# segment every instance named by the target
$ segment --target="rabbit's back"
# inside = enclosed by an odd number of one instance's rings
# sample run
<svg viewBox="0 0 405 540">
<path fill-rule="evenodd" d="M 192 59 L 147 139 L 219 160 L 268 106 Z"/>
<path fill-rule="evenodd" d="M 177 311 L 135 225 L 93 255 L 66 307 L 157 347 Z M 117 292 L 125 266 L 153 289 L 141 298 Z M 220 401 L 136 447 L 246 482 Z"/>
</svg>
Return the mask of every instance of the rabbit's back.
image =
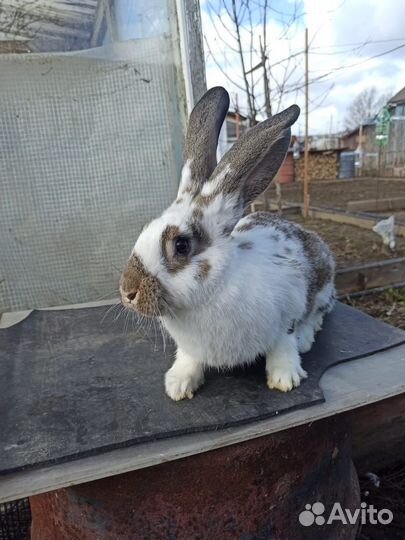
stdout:
<svg viewBox="0 0 405 540">
<path fill-rule="evenodd" d="M 332 253 L 327 245 L 316 232 L 307 230 L 298 224 L 289 221 L 269 212 L 258 212 L 247 215 L 239 221 L 232 234 L 237 241 L 242 245 L 246 243 L 254 250 L 254 245 L 260 245 L 261 249 L 265 249 L 275 262 L 278 258 L 280 264 L 298 265 L 304 274 L 306 285 L 307 303 L 304 317 L 310 314 L 314 307 L 318 293 L 323 292 L 326 288 L 330 291 L 331 303 L 334 298 L 334 287 L 335 263 Z"/>
</svg>

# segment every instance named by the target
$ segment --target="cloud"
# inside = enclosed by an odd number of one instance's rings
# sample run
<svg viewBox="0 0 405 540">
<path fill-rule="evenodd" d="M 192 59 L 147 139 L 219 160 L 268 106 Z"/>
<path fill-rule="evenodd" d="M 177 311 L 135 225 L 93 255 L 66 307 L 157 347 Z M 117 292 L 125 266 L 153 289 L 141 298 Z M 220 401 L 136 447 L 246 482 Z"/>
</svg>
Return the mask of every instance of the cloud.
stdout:
<svg viewBox="0 0 405 540">
<path fill-rule="evenodd" d="M 302 53 L 304 46 L 304 26 L 309 28 L 310 49 L 309 64 L 310 76 L 310 133 L 324 133 L 330 131 L 331 124 L 335 131 L 342 129 L 348 106 L 358 93 L 374 85 L 380 94 L 394 94 L 405 85 L 405 48 L 381 55 L 405 43 L 405 3 L 399 0 L 329 0 L 321 3 L 317 0 L 303 0 L 301 7 L 301 16 L 290 28 L 285 39 L 280 39 L 285 30 L 285 18 L 277 13 L 293 9 L 293 1 L 276 4 L 276 11 L 270 12 L 268 27 L 271 63 L 275 64 L 292 54 L 297 55 L 290 63 L 290 69 L 296 60 L 296 66 L 287 83 L 281 106 L 286 107 L 294 101 L 304 108 L 304 57 Z M 210 3 L 206 0 L 202 4 L 203 30 L 212 54 L 206 49 L 208 86 L 221 84 L 233 93 L 238 92 L 239 102 L 246 110 L 246 100 L 241 89 L 227 80 L 216 64 L 220 65 L 231 79 L 243 86 L 239 56 L 230 48 L 235 45 L 227 29 L 231 28 L 231 21 L 225 13 L 221 14 L 223 25 L 214 25 L 208 14 Z M 257 49 L 262 28 L 257 15 L 253 30 L 253 41 Z M 286 62 L 274 66 L 273 73 L 276 80 L 282 79 Z M 247 52 L 250 48 L 250 34 L 245 31 L 242 35 L 242 46 Z M 304 132 L 304 118 L 302 114 L 296 125 L 296 132 Z M 272 89 L 277 107 L 277 88 L 273 80 Z M 260 59 L 254 55 L 253 64 Z M 221 38 L 226 38 L 226 46 Z M 259 89 L 259 103 L 261 98 Z"/>
</svg>

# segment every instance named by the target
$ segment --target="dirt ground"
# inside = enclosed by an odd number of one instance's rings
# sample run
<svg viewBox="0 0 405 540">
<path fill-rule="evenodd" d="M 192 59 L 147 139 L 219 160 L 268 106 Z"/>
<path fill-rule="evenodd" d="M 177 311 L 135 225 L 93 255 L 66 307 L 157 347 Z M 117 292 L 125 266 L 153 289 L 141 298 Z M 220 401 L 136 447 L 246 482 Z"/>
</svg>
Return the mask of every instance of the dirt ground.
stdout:
<svg viewBox="0 0 405 540">
<path fill-rule="evenodd" d="M 355 298 L 345 298 L 344 302 L 360 310 L 365 312 L 374 317 L 382 320 L 405 331 L 405 287 L 403 288 L 399 288 L 389 289 L 379 293 L 367 294 L 363 296 Z"/>
<path fill-rule="evenodd" d="M 393 521 L 389 525 L 367 524 L 360 527 L 357 536 L 357 540 L 404 540 L 405 536 L 405 510 L 404 506 L 405 494 L 405 467 L 404 463 L 397 463 L 399 464 L 382 471 L 378 471 L 376 476 L 368 474 L 360 479 L 361 500 L 377 509 L 389 509 L 393 514 Z"/>
<path fill-rule="evenodd" d="M 296 216 L 288 216 L 288 220 L 294 221 L 301 224 L 307 229 L 317 232 L 328 244 L 331 248 L 334 254 L 339 267 L 352 266 L 360 263 L 378 261 L 392 258 L 405 257 L 405 237 L 397 237 L 397 246 L 394 252 L 382 245 L 381 238 L 373 231 L 346 224 L 342 224 L 326 220 L 308 218 L 306 221 L 300 214 Z"/>
<path fill-rule="evenodd" d="M 307 229 L 316 231 L 330 246 L 335 256 L 338 267 L 352 266 L 357 264 L 383 260 L 391 258 L 405 257 L 405 238 L 397 236 L 397 247 L 394 252 L 383 246 L 380 237 L 372 231 L 350 225 L 337 223 L 330 221 L 310 218 L 306 220 L 300 215 L 295 216 L 288 216 L 288 219 L 301 224 Z M 375 294 L 369 294 L 358 298 L 346 299 L 345 302 L 363 311 L 392 325 L 405 330 L 405 288 L 398 288 Z"/>
<path fill-rule="evenodd" d="M 405 197 L 405 179 L 394 180 L 374 178 L 360 178 L 362 179 L 342 180 L 330 182 L 311 182 L 309 186 L 310 202 L 310 206 L 319 206 L 346 209 L 347 202 L 351 201 L 400 197 Z M 303 186 L 301 182 L 290 184 L 286 184 L 282 185 L 282 198 L 284 202 L 302 203 L 303 199 Z M 275 197 L 275 188 L 273 185 L 269 191 L 269 195 L 273 200 Z"/>
</svg>

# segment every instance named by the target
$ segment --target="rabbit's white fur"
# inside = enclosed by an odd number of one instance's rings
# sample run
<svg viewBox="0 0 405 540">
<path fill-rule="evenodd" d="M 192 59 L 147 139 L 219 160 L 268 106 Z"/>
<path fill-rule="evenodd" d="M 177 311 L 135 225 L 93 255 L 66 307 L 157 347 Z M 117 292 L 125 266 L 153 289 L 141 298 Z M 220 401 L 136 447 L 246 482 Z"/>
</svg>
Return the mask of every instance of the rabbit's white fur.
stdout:
<svg viewBox="0 0 405 540">
<path fill-rule="evenodd" d="M 300 266 L 293 258 L 285 261 L 282 265 L 273 256 L 285 251 L 281 244 L 271 239 L 272 227 L 262 227 L 244 232 L 234 232 L 206 255 L 211 265 L 211 269 L 217 276 L 208 294 L 206 288 L 199 288 L 196 292 L 196 308 L 173 317 L 163 317 L 164 324 L 182 351 L 205 365 L 220 367 L 230 367 L 255 359 L 256 355 L 274 348 L 279 335 L 290 327 L 294 319 L 299 320 L 303 318 L 306 307 L 306 289 L 305 278 Z M 185 279 L 180 279 L 180 273 L 176 285 L 176 291 L 184 287 L 184 295 L 189 284 Z M 237 247 L 244 242 L 252 242 L 252 249 L 246 250 Z M 172 276 L 168 276 L 168 285 Z M 249 219 L 247 216 L 241 223 Z"/>
<path fill-rule="evenodd" d="M 269 184 L 265 176 L 273 176 L 281 162 L 291 134 L 287 129 L 297 116 L 296 109 L 290 108 L 248 134 L 238 147 L 247 152 L 245 157 L 236 149 L 227 162 L 223 160 L 208 180 L 201 180 L 205 173 L 196 176 L 195 168 L 198 163 L 198 152 L 189 141 L 189 151 L 197 155 L 196 162 L 190 157 L 184 166 L 177 199 L 160 217 L 152 221 L 139 236 L 121 281 L 121 295 L 126 306 L 149 315 L 159 316 L 178 347 L 175 361 L 165 378 L 166 393 L 174 400 L 192 397 L 197 388 L 204 382 L 204 367 L 228 368 L 253 361 L 260 354 L 266 354 L 267 385 L 271 388 L 287 391 L 298 385 L 307 373 L 302 369 L 299 353 L 310 349 L 325 314 L 332 309 L 335 291 L 333 283 L 334 263 L 328 248 L 317 235 L 266 213 L 259 213 L 241 217 L 246 203 Z M 197 247 L 188 259 L 173 253 L 175 239 L 187 235 L 198 234 L 194 240 Z M 210 106 L 209 99 L 223 97 L 223 89 L 214 89 L 199 102 Z M 247 168 L 239 181 L 237 171 L 252 160 L 251 169 Z M 190 131 L 197 140 L 199 131 L 191 126 Z M 204 118 L 215 111 L 213 107 L 204 113 Z M 200 163 L 201 171 L 207 165 Z M 251 156 L 257 149 L 257 157 Z M 260 189 L 255 191 L 258 182 Z"/>
<path fill-rule="evenodd" d="M 252 361 L 261 353 L 266 353 L 266 367 L 268 387 L 287 391 L 298 385 L 307 374 L 301 367 L 298 351 L 305 352 L 311 348 L 316 331 L 320 329 L 325 311 L 329 311 L 333 307 L 334 287 L 330 282 L 317 293 L 311 313 L 305 318 L 307 306 L 307 287 L 304 270 L 308 265 L 307 257 L 298 242 L 286 238 L 272 225 L 257 227 L 248 231 L 238 232 L 237 228 L 250 220 L 249 216 L 238 223 L 228 241 L 222 242 L 219 250 L 213 250 L 209 255 L 209 260 L 218 277 L 208 297 L 206 289 L 200 289 L 195 309 L 177 315 L 162 318 L 167 329 L 178 345 L 177 359 L 166 375 L 166 392 L 174 400 L 190 397 L 203 381 L 203 366 L 214 366 L 219 368 L 230 367 Z M 294 321 L 301 321 L 295 333 L 286 333 Z M 249 241 L 253 247 L 247 252 L 238 246 Z M 187 282 L 178 280 L 176 287 L 187 289 Z M 272 235 L 281 237 L 279 241 L 272 240 Z M 290 252 L 289 258 L 285 258 L 286 247 Z M 282 255 L 282 265 L 277 255 Z M 318 310 L 327 307 L 324 312 Z"/>
<path fill-rule="evenodd" d="M 256 215 L 247 216 L 238 222 L 230 236 L 225 237 L 220 234 L 222 228 L 233 215 L 233 202 L 220 193 L 202 215 L 201 222 L 213 242 L 202 256 L 210 262 L 210 274 L 205 284 L 198 283 L 195 278 L 198 259 L 174 276 L 169 273 L 162 262 L 158 239 L 167 225 L 176 225 L 181 229 L 189 219 L 193 209 L 191 198 L 186 197 L 182 204 L 174 204 L 159 218 L 151 222 L 139 238 L 132 253 L 140 257 L 148 271 L 158 276 L 162 284 L 173 295 L 174 305 L 170 312 L 160 318 L 178 346 L 176 361 L 165 377 L 166 393 L 175 400 L 191 397 L 203 380 L 203 369 L 207 366 L 226 368 L 253 361 L 260 353 L 267 353 L 266 367 L 269 387 L 287 391 L 298 385 L 306 375 L 300 364 L 299 352 L 306 352 L 311 348 L 316 331 L 320 329 L 324 313 L 333 307 L 334 287 L 332 282 L 326 284 L 316 295 L 311 312 L 306 317 L 308 288 L 306 277 L 310 270 L 308 256 L 298 239 L 289 238 L 272 222 L 243 231 Z M 321 243 L 326 258 L 332 259 L 323 242 L 314 235 L 315 241 Z M 294 333 L 286 333 L 295 321 L 299 322 Z M 182 177 L 187 174 L 187 163 Z M 293 229 L 299 226 L 289 224 Z"/>
</svg>

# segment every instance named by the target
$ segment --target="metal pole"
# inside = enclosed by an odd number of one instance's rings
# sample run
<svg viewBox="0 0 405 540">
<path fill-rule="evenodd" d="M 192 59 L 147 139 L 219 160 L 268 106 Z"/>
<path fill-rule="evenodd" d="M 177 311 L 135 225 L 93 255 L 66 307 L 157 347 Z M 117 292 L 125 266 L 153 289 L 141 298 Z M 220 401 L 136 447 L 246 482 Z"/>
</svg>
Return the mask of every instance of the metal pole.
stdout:
<svg viewBox="0 0 405 540">
<path fill-rule="evenodd" d="M 308 30 L 306 27 L 305 32 L 305 136 L 304 159 L 304 205 L 303 209 L 305 219 L 308 215 L 308 185 L 309 181 L 308 174 L 309 143 L 308 136 L 308 101 L 309 103 L 308 94 Z"/>
</svg>

